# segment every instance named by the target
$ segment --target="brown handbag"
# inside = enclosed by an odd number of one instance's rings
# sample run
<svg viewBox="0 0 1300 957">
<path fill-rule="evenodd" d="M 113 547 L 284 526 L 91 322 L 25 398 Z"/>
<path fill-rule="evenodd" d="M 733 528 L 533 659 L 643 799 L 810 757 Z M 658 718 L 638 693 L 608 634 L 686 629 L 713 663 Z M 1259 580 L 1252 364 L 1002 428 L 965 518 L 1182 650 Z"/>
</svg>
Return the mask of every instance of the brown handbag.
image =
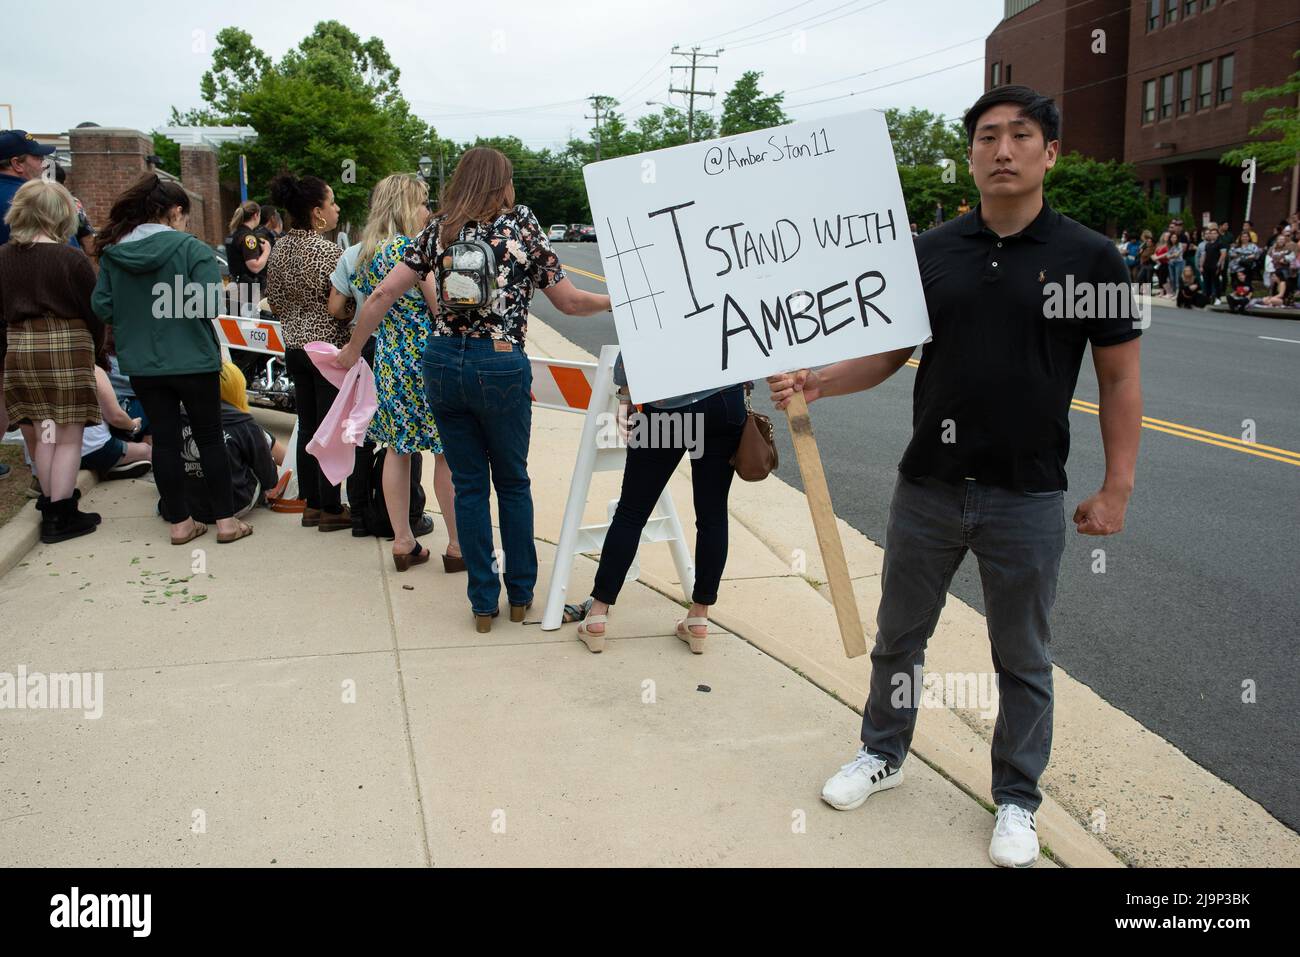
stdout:
<svg viewBox="0 0 1300 957">
<path fill-rule="evenodd" d="M 769 416 L 753 411 L 750 398 L 753 385 L 745 384 L 745 403 L 747 415 L 738 447 L 730 462 L 738 476 L 744 481 L 755 482 L 765 478 L 780 465 L 778 452 L 774 442 L 774 426 Z"/>
</svg>

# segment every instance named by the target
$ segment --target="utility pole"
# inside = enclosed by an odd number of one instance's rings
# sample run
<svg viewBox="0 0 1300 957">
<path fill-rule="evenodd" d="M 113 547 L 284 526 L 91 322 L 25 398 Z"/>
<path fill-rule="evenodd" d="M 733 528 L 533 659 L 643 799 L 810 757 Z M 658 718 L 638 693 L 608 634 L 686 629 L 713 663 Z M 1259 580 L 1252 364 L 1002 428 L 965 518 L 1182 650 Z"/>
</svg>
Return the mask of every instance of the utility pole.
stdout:
<svg viewBox="0 0 1300 957">
<path fill-rule="evenodd" d="M 612 97 L 597 94 L 593 94 L 586 98 L 591 101 L 595 116 L 584 115 L 584 119 L 594 119 L 596 124 L 596 161 L 601 161 L 601 126 L 602 112 L 607 116 L 611 105 L 615 102 Z"/>
<path fill-rule="evenodd" d="M 693 47 L 688 51 L 683 51 L 674 46 L 671 53 L 675 56 L 690 58 L 689 66 L 685 63 L 672 65 L 670 70 L 690 70 L 689 87 L 685 89 L 675 88 L 670 85 L 669 92 L 685 94 L 688 99 L 688 141 L 694 141 L 694 128 L 695 96 L 712 97 L 716 95 L 713 90 L 697 90 L 695 84 L 697 70 L 718 70 L 717 65 L 701 65 L 697 62 L 702 59 L 717 58 L 722 51 L 720 49 L 711 54 L 699 52 L 701 47 Z"/>
</svg>

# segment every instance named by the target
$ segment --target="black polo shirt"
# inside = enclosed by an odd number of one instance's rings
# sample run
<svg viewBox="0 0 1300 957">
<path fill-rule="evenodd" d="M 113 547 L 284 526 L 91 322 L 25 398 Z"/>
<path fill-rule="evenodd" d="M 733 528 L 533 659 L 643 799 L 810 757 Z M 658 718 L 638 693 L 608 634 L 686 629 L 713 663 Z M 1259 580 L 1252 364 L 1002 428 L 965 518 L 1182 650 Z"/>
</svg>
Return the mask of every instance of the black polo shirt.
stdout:
<svg viewBox="0 0 1300 957">
<path fill-rule="evenodd" d="M 1070 438 L 1068 414 L 1086 345 L 1108 346 L 1139 337 L 1141 325 L 1129 294 L 1130 275 L 1119 252 L 1108 238 L 1044 206 L 1033 222 L 1018 234 L 1001 238 L 983 224 L 980 207 L 918 237 L 915 244 L 933 337 L 923 348 L 914 386 L 913 436 L 899 467 L 902 474 L 957 482 L 966 478 L 1019 491 L 1040 492 L 1064 490 Z M 1091 301 L 1081 299 L 1086 284 L 1092 285 Z"/>
</svg>

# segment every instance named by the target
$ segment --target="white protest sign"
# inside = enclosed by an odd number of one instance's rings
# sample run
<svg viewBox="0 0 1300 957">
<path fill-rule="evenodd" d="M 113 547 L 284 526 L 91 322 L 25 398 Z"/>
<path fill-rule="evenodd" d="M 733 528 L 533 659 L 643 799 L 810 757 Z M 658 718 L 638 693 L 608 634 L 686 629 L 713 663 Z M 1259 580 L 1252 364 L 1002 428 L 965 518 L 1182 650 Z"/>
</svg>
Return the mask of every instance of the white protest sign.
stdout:
<svg viewBox="0 0 1300 957">
<path fill-rule="evenodd" d="M 883 113 L 872 110 L 613 159 L 585 166 L 584 174 L 632 397 L 639 403 L 919 344 L 931 334 L 903 195 Z"/>
</svg>

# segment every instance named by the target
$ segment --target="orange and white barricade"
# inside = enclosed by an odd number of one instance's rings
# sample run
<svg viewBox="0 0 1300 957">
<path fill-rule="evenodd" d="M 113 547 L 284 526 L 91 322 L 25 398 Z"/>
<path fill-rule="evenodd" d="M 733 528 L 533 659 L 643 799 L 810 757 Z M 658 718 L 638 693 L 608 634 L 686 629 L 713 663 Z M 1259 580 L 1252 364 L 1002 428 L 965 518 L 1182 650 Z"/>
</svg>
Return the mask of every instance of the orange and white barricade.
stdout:
<svg viewBox="0 0 1300 957">
<path fill-rule="evenodd" d="M 611 500 L 607 511 L 609 522 L 597 525 L 581 526 L 594 472 L 623 470 L 627 453 L 621 445 L 602 447 L 598 439 L 603 427 L 617 416 L 618 402 L 612 373 L 619 353 L 618 346 L 608 345 L 602 348 L 598 363 L 585 363 L 536 358 L 530 359 L 533 376 L 532 400 L 540 407 L 582 413 L 585 417 L 542 620 L 542 630 L 556 630 L 561 626 L 573 565 L 578 554 L 600 552 L 618 500 Z M 648 521 L 641 534 L 641 543 L 669 542 L 686 600 L 691 601 L 694 579 L 693 562 L 667 485 L 658 500 L 657 511 Z M 632 581 L 640 575 L 635 559 L 626 580 Z"/>
</svg>

